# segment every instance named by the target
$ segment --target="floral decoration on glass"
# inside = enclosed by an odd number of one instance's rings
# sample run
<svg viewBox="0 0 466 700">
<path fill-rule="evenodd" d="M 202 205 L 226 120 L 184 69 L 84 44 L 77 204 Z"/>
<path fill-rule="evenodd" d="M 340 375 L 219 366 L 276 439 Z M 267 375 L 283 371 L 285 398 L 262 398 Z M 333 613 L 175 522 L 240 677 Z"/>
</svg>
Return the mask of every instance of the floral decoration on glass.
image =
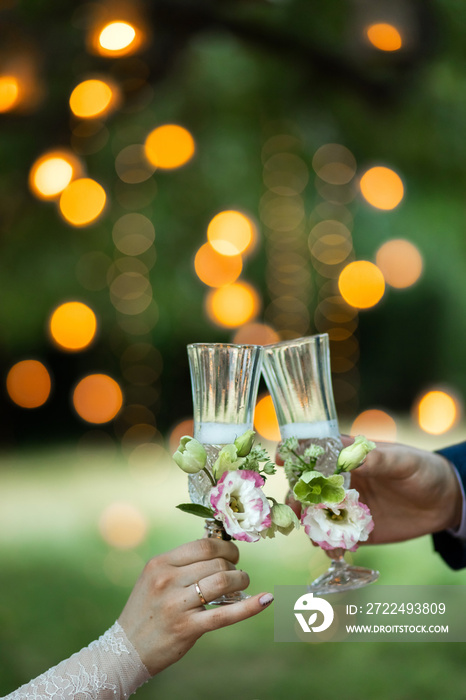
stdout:
<svg viewBox="0 0 466 700">
<path fill-rule="evenodd" d="M 261 531 L 269 515 L 265 505 L 254 513 L 249 513 L 250 508 L 244 509 L 243 499 L 247 499 L 250 488 L 260 489 L 258 477 L 264 478 L 251 467 L 254 455 L 260 460 L 255 450 L 248 461 L 249 467 L 242 461 L 253 451 L 253 420 L 262 363 L 262 347 L 257 345 L 243 345 L 224 343 L 194 343 L 187 346 L 193 401 L 193 436 L 196 442 L 191 444 L 190 439 L 182 441 L 181 452 L 189 447 L 202 456 L 199 465 L 204 464 L 197 472 L 188 474 L 188 493 L 192 504 L 203 506 L 205 510 L 190 508 L 190 512 L 205 512 L 205 536 L 209 538 L 231 538 L 225 528 L 225 521 L 236 527 L 237 536 L 246 533 L 253 538 Z M 213 606 L 233 603 L 250 597 L 242 591 L 227 592 L 210 602 Z M 233 483 L 228 475 L 221 480 L 224 472 L 235 473 L 241 465 L 244 471 L 253 471 L 253 477 L 235 474 Z M 217 503 L 211 503 L 211 490 L 216 489 Z M 223 506 L 223 520 L 220 514 Z M 227 502 L 229 510 L 224 510 Z M 242 513 L 247 511 L 247 519 Z"/>
<path fill-rule="evenodd" d="M 331 561 L 327 571 L 310 584 L 310 590 L 319 594 L 338 592 L 365 586 L 377 580 L 379 573 L 369 568 L 352 565 L 345 561 L 345 553 L 367 537 L 372 526 L 370 516 L 350 488 L 350 476 L 348 470 L 359 465 L 373 444 L 361 437 L 357 438 L 351 450 L 343 449 L 331 380 L 329 335 L 325 333 L 276 343 L 263 347 L 263 374 L 276 411 L 281 437 L 279 452 L 286 463 L 286 469 L 292 495 L 301 502 L 304 529 L 314 541 L 319 542 Z"/>
<path fill-rule="evenodd" d="M 211 484 L 207 499 L 211 506 L 193 503 L 185 503 L 177 506 L 180 510 L 206 519 L 211 527 L 222 533 L 223 539 L 233 539 L 238 541 L 255 542 L 262 537 L 274 537 L 277 532 L 287 535 L 293 530 L 299 528 L 299 521 L 292 509 L 288 506 L 277 502 L 274 498 L 266 496 L 263 490 L 267 477 L 273 475 L 276 469 L 265 449 L 260 444 L 254 445 L 255 431 L 248 430 L 233 442 L 223 446 L 213 464 L 209 467 L 206 450 L 200 442 L 189 436 L 182 437 L 178 448 L 172 458 L 182 470 L 189 474 L 205 472 Z"/>
<path fill-rule="evenodd" d="M 374 527 L 374 523 L 368 506 L 359 501 L 359 494 L 357 490 L 345 487 L 345 474 L 362 465 L 368 453 L 376 447 L 375 443 L 360 435 L 355 438 L 353 444 L 341 450 L 337 459 L 334 474 L 325 477 L 316 466 L 318 459 L 324 454 L 324 450 L 320 445 L 312 444 L 300 455 L 298 438 L 292 437 L 284 440 L 279 447 L 279 454 L 284 464 L 285 472 L 295 500 L 301 504 L 301 521 L 309 538 L 328 553 L 337 549 L 356 551 L 360 543 L 367 540 Z"/>
</svg>

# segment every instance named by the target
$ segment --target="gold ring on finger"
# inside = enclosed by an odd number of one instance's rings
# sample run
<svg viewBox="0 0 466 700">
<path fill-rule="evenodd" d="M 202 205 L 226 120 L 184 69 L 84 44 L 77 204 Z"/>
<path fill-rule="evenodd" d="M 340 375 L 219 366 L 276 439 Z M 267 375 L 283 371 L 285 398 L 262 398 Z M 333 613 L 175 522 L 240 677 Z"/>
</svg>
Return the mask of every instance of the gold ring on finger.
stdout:
<svg viewBox="0 0 466 700">
<path fill-rule="evenodd" d="M 201 601 L 202 605 L 206 605 L 208 603 L 207 602 L 203 595 L 199 585 L 199 582 L 195 582 L 194 585 L 197 593 Z"/>
</svg>

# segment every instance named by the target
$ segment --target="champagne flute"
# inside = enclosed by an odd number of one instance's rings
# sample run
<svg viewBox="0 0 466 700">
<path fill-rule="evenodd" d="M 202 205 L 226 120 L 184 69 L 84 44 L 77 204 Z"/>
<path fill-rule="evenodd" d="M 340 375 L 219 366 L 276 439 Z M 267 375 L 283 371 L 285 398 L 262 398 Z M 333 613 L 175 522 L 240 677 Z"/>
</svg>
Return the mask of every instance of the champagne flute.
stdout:
<svg viewBox="0 0 466 700">
<path fill-rule="evenodd" d="M 195 343 L 187 346 L 193 397 L 194 438 L 204 445 L 207 455 L 206 467 L 210 473 L 220 451 L 224 445 L 231 443 L 246 431 L 253 428 L 253 420 L 262 363 L 262 347 L 257 345 L 244 345 L 213 343 Z M 212 482 L 204 471 L 188 476 L 189 494 L 192 502 L 211 508 L 209 498 Z M 223 527 L 213 519 L 206 519 L 205 526 L 207 537 L 230 539 Z M 250 597 L 241 592 L 226 594 L 210 604 L 221 604 L 232 603 Z"/>
<path fill-rule="evenodd" d="M 315 469 L 328 477 L 334 473 L 339 453 L 343 446 L 341 441 L 331 381 L 329 344 L 328 333 L 311 336 L 264 346 L 263 373 L 276 410 L 282 440 L 293 437 L 298 439 L 298 454 L 302 455 L 310 445 L 320 446 L 324 451 L 317 459 Z M 327 593 L 358 588 L 378 579 L 378 572 L 361 567 L 350 566 L 344 559 L 346 549 L 336 548 L 325 551 L 332 561 L 327 572 L 310 584 L 310 590 L 319 593 Z M 344 486 L 348 489 L 350 478 L 349 474 L 344 474 Z M 294 487 L 296 481 L 290 481 L 290 489 Z"/>
</svg>

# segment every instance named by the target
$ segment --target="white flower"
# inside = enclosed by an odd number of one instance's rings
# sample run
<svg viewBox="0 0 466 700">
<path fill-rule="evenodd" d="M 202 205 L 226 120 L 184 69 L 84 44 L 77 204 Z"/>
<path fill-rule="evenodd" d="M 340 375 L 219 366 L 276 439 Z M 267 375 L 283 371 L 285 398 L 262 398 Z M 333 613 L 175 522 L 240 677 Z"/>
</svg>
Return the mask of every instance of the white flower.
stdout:
<svg viewBox="0 0 466 700">
<path fill-rule="evenodd" d="M 344 499 L 338 504 L 319 503 L 315 505 L 310 505 L 303 511 L 301 520 L 307 535 L 324 550 L 340 548 L 356 551 L 359 542 L 366 541 L 374 526 L 373 520 L 369 508 L 358 500 L 360 494 L 354 489 L 348 489 Z"/>
<path fill-rule="evenodd" d="M 226 471 L 211 492 L 210 502 L 213 509 L 215 518 L 223 522 L 226 532 L 235 539 L 250 542 L 259 540 L 261 531 L 271 526 L 271 512 L 269 503 L 261 488 L 265 484 L 264 480 L 257 472 L 250 470 Z"/>
</svg>

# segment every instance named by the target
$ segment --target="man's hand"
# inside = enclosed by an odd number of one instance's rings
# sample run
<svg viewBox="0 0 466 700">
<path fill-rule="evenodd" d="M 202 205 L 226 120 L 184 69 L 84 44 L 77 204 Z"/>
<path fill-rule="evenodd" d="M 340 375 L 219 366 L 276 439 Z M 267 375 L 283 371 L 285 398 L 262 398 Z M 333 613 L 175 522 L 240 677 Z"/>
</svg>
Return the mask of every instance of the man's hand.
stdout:
<svg viewBox="0 0 466 700">
<path fill-rule="evenodd" d="M 351 472 L 351 487 L 356 489 L 360 495 L 360 500 L 370 508 L 375 526 L 366 544 L 376 544 L 402 541 L 459 526 L 462 512 L 462 495 L 458 480 L 453 468 L 445 458 L 440 455 L 412 447 L 394 443 L 376 442 L 377 447 L 368 454 L 363 465 Z M 299 518 L 301 514 L 301 504 L 295 500 L 291 491 L 286 500 Z M 341 436 L 344 446 L 352 444 L 353 437 Z M 283 464 L 277 453 L 277 464 Z"/>
<path fill-rule="evenodd" d="M 351 487 L 356 489 L 360 495 L 360 500 L 370 508 L 374 521 L 374 529 L 369 538 L 368 543 L 379 543 L 398 542 L 459 526 L 462 512 L 462 496 L 457 477 L 450 463 L 441 455 L 399 444 L 378 442 L 376 449 L 370 452 L 362 466 L 351 472 Z M 344 445 L 351 444 L 352 438 L 343 437 Z"/>
</svg>

